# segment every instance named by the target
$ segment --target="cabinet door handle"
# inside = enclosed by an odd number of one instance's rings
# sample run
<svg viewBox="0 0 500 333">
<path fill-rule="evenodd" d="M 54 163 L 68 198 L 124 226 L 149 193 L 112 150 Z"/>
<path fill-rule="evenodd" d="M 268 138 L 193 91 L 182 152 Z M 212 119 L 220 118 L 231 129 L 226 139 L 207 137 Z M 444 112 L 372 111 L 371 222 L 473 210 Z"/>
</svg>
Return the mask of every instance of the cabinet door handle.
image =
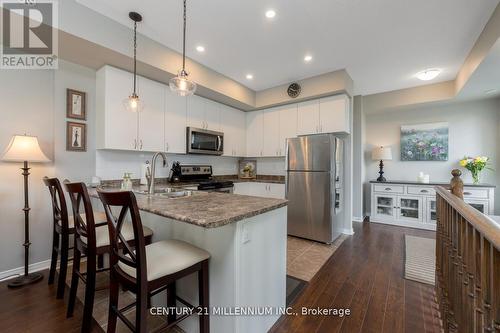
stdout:
<svg viewBox="0 0 500 333">
<path fill-rule="evenodd" d="M 133 144 L 134 149 L 137 149 L 137 139 L 134 139 L 134 146 Z"/>
<path fill-rule="evenodd" d="M 139 149 L 142 150 L 143 146 L 143 144 L 142 139 L 140 140 Z"/>
<path fill-rule="evenodd" d="M 419 192 L 423 193 L 427 193 L 430 191 L 423 189 Z"/>
<path fill-rule="evenodd" d="M 169 151 L 169 144 L 167 141 L 166 146 L 166 151 Z"/>
<path fill-rule="evenodd" d="M 393 189 L 389 188 L 385 188 L 386 191 L 391 191 Z"/>
<path fill-rule="evenodd" d="M 470 192 L 463 192 L 464 195 L 472 195 L 472 193 Z"/>
</svg>

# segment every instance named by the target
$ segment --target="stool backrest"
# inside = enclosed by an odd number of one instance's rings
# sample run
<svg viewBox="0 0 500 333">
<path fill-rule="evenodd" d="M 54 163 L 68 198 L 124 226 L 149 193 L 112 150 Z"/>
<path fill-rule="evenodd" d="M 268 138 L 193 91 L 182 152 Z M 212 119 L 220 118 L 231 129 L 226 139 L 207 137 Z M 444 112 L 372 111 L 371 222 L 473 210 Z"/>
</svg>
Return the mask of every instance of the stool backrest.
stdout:
<svg viewBox="0 0 500 333">
<path fill-rule="evenodd" d="M 146 253 L 145 244 L 141 219 L 135 195 L 129 191 L 110 192 L 97 190 L 104 207 L 107 219 L 111 249 L 110 257 L 111 267 L 115 267 L 119 261 L 135 269 L 136 271 L 136 277 L 139 283 L 147 281 Z M 132 224 L 134 236 L 135 251 L 131 248 L 121 232 L 123 225 L 126 221 L 128 214 Z M 112 211 L 112 208 L 119 212 L 116 218 Z"/>
<path fill-rule="evenodd" d="M 66 180 L 64 184 L 69 195 L 72 206 L 73 215 L 75 231 L 75 238 L 85 237 L 87 246 L 90 251 L 96 248 L 96 240 L 95 223 L 92 206 L 86 185 L 82 182 L 72 183 Z M 81 217 L 84 213 L 85 218 Z M 83 204 L 83 210 L 82 207 L 82 202 Z"/>
<path fill-rule="evenodd" d="M 44 184 L 48 187 L 51 197 L 53 213 L 54 226 L 59 223 L 61 226 L 63 234 L 64 233 L 68 232 L 69 228 L 68 218 L 68 214 L 66 201 L 61 185 L 60 181 L 56 178 L 52 178 L 44 177 L 43 180 Z"/>
</svg>

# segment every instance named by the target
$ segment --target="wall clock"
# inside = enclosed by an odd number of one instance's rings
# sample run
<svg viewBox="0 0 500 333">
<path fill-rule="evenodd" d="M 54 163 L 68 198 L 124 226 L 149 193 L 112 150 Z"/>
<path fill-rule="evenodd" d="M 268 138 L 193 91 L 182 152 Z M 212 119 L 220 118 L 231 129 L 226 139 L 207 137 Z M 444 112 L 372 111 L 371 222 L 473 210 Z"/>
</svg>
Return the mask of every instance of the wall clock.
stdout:
<svg viewBox="0 0 500 333">
<path fill-rule="evenodd" d="M 299 96 L 301 91 L 301 86 L 297 83 L 291 83 L 287 90 L 287 94 L 292 98 L 295 98 Z"/>
</svg>

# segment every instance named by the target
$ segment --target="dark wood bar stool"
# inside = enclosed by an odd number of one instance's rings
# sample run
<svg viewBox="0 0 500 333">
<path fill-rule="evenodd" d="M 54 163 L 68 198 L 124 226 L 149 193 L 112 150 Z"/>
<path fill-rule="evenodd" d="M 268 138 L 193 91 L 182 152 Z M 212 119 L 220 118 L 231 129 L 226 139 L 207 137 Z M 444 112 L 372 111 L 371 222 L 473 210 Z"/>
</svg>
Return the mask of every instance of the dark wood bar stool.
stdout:
<svg viewBox="0 0 500 333">
<path fill-rule="evenodd" d="M 148 299 L 159 292 L 167 290 L 167 303 L 169 307 L 176 307 L 176 299 L 191 309 L 197 308 L 175 295 L 175 284 L 176 280 L 196 272 L 198 274 L 199 306 L 204 309 L 209 307 L 209 253 L 188 243 L 178 240 L 168 240 L 156 242 L 146 246 L 143 238 L 142 223 L 135 196 L 132 192 L 110 192 L 98 191 L 106 213 L 111 242 L 110 265 L 110 297 L 107 333 L 115 333 L 118 316 L 133 332 L 147 333 L 147 321 Z M 119 288 L 120 284 L 137 295 L 136 302 L 119 309 L 118 306 Z M 125 241 L 124 232 L 125 219 L 128 215 L 132 222 L 136 247 L 135 251 L 130 248 Z M 186 314 L 178 318 L 174 315 L 169 315 L 167 323 L 153 330 L 156 332 L 171 327 L 190 315 Z M 199 317 L 200 333 L 209 333 L 209 315 L 203 312 Z M 136 316 L 135 325 L 125 317 L 124 312 L 136 306 Z M 120 212 L 117 218 L 113 215 L 112 208 Z"/>
<path fill-rule="evenodd" d="M 48 187 L 51 196 L 53 215 L 53 238 L 51 260 L 48 281 L 49 285 L 54 283 L 58 257 L 60 256 L 60 265 L 56 297 L 61 300 L 64 296 L 66 275 L 67 275 L 67 267 L 69 259 L 69 251 L 71 248 L 69 242 L 70 235 L 74 234 L 74 219 L 72 215 L 68 215 L 66 200 L 60 182 L 57 178 L 53 178 L 43 177 L 44 184 Z M 102 212 L 93 212 L 93 216 L 94 220 L 102 224 L 106 224 L 106 215 Z M 81 218 L 85 218 L 84 214 Z"/>
<path fill-rule="evenodd" d="M 96 278 L 96 274 L 101 272 L 108 271 L 109 268 L 96 269 L 97 257 L 110 252 L 109 232 L 106 222 L 97 224 L 92 217 L 88 218 L 83 218 L 83 216 L 89 216 L 93 210 L 85 183 L 74 183 L 64 182 L 65 186 L 69 194 L 75 219 L 75 234 L 74 257 L 69 301 L 68 303 L 67 316 L 71 317 L 73 314 L 79 278 L 85 283 L 85 297 L 83 318 L 82 325 L 82 332 L 90 332 L 92 318 Z M 128 247 L 135 247 L 134 231 L 131 224 L 129 223 L 124 226 L 122 236 Z M 151 229 L 145 227 L 141 230 L 143 237 L 142 241 L 147 244 L 151 243 L 153 233 Z M 87 268 L 85 273 L 80 271 L 80 263 L 83 256 L 87 256 Z"/>
</svg>

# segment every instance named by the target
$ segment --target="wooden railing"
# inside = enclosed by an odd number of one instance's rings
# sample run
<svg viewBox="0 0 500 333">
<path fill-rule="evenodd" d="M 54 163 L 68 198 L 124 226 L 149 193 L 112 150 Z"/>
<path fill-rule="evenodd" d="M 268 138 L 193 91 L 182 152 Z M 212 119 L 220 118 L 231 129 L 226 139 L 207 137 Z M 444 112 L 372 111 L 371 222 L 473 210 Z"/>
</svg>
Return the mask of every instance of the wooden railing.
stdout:
<svg viewBox="0 0 500 333">
<path fill-rule="evenodd" d="M 469 333 L 476 332 L 500 332 L 500 226 L 494 221 L 449 192 L 440 186 L 437 190 L 437 220 L 436 243 L 436 295 L 444 331 Z"/>
</svg>

